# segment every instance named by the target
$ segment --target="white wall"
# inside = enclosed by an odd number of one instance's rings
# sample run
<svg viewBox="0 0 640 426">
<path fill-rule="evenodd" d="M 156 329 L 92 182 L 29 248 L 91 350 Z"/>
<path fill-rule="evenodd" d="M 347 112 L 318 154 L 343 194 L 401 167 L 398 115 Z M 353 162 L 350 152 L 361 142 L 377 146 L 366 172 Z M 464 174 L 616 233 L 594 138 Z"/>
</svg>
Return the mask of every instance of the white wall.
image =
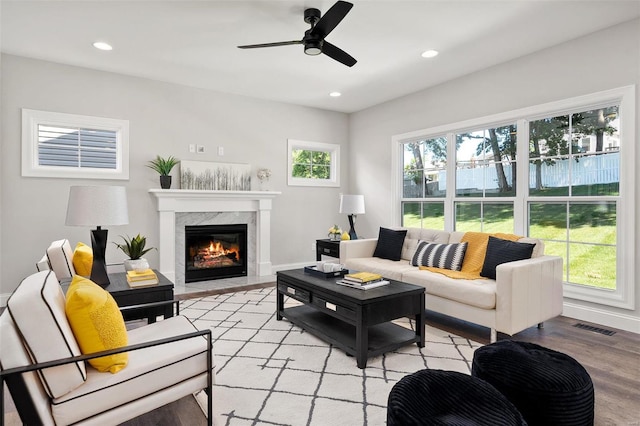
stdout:
<svg viewBox="0 0 640 426">
<path fill-rule="evenodd" d="M 636 99 L 640 100 L 640 21 L 635 20 L 503 64 L 486 69 L 423 91 L 352 114 L 350 118 L 350 188 L 355 192 L 365 194 L 367 213 L 359 217 L 359 234 L 376 235 L 379 225 L 389 225 L 394 222 L 391 211 L 391 139 L 394 135 L 480 117 L 632 84 L 636 85 Z M 580 318 L 640 332 L 640 286 L 636 285 L 636 310 L 609 309 L 601 313 L 602 306 L 565 300 L 578 306 L 570 311 L 591 316 Z M 635 180 L 636 226 L 639 230 L 640 204 L 640 172 L 636 169 Z M 636 262 L 635 280 L 640 282 L 640 262 Z M 640 149 L 636 149 L 636 163 L 640 165 Z M 636 254 L 640 253 L 640 239 L 636 238 Z M 636 120 L 636 129 L 640 130 L 640 122 Z M 636 134 L 635 143 L 640 140 Z"/>
<path fill-rule="evenodd" d="M 283 192 L 273 201 L 271 259 L 274 266 L 316 261 L 310 244 L 324 237 L 332 223 L 347 222 L 338 212 L 340 188 L 289 187 L 286 182 L 287 138 L 341 144 L 343 174 L 348 164 L 348 118 L 346 114 L 243 97 L 3 54 L 1 66 L 2 77 L 1 86 L 2 155 L 0 159 L 2 202 L 0 208 L 2 223 L 0 271 L 0 296 L 7 296 L 26 275 L 35 272 L 35 264 L 53 239 L 69 238 L 73 245 L 79 240 L 89 244 L 89 229 L 64 226 L 69 186 L 81 184 L 123 184 L 127 186 L 130 225 L 108 227 L 110 242 L 117 240 L 119 235 L 143 233 L 152 247 L 158 246 L 158 219 L 154 201 L 147 191 L 160 186 L 157 174 L 144 165 L 157 155 L 173 155 L 180 159 L 242 163 L 249 163 L 255 168 L 270 168 L 273 172 L 268 189 Z M 101 181 L 31 178 L 21 178 L 21 108 L 110 117 L 130 120 L 130 181 Z M 125 256 L 110 243 L 107 249 L 107 264 L 121 261 Z M 188 144 L 200 144 L 206 147 L 206 154 L 189 154 Z M 157 267 L 157 251 L 147 254 L 152 267 Z M 217 146 L 225 146 L 225 156 L 217 156 Z M 258 181 L 256 177 L 253 182 L 257 190 Z"/>
</svg>

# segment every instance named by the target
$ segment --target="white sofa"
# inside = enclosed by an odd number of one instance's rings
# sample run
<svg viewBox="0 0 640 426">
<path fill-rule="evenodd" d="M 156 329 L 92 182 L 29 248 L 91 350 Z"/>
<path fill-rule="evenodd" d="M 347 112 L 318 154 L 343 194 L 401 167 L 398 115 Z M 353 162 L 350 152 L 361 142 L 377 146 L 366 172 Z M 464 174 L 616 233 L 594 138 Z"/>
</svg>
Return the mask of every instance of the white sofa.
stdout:
<svg viewBox="0 0 640 426">
<path fill-rule="evenodd" d="M 388 278 L 425 287 L 425 309 L 491 328 L 491 342 L 497 341 L 497 332 L 512 335 L 537 324 L 541 326 L 543 322 L 561 314 L 563 305 L 562 276 L 562 257 L 544 255 L 544 244 L 540 239 L 522 238 L 518 242 L 536 243 L 531 258 L 497 265 L 495 279 L 478 279 L 470 280 L 450 278 L 440 273 L 422 270 L 410 263 L 420 240 L 437 243 L 459 243 L 465 233 L 419 228 L 396 228 L 408 230 L 403 244 L 401 259 L 397 261 L 373 257 L 378 238 L 342 241 L 340 245 L 340 262 L 350 269 L 378 273 Z"/>
</svg>

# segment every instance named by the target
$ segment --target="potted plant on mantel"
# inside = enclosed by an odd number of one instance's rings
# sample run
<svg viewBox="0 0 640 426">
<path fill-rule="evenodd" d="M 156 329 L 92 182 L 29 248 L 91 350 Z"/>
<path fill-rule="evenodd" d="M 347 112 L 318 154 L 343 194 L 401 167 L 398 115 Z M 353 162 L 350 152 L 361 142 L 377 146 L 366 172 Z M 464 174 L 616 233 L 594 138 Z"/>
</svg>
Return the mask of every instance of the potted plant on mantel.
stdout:
<svg viewBox="0 0 640 426">
<path fill-rule="evenodd" d="M 175 157 L 171 156 L 167 158 L 163 158 L 158 155 L 154 160 L 149 161 L 147 166 L 160 174 L 160 184 L 162 189 L 169 189 L 171 186 L 171 178 L 170 173 L 173 168 L 179 161 Z"/>
<path fill-rule="evenodd" d="M 144 258 L 142 256 L 155 248 L 145 248 L 147 239 L 139 234 L 137 236 L 132 238 L 128 236 L 127 237 L 119 236 L 124 240 L 124 244 L 113 243 L 130 258 L 124 261 L 124 266 L 126 271 L 137 270 L 135 271 L 149 269 L 148 261 Z"/>
</svg>

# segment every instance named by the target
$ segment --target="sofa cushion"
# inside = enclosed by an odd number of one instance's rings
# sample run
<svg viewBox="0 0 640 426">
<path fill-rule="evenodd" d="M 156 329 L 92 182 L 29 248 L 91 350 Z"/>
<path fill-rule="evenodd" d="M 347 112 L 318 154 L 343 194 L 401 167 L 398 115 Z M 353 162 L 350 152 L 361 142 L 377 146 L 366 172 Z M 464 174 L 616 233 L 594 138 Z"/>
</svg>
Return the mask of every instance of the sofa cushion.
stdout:
<svg viewBox="0 0 640 426">
<path fill-rule="evenodd" d="M 114 375 L 100 373 L 88 366 L 88 378 L 84 385 L 53 401 L 52 412 L 57 424 L 71 424 L 141 398 L 148 394 L 158 393 L 173 386 L 179 387 L 183 383 L 195 377 L 203 377 L 201 388 L 206 386 L 207 350 L 207 341 L 205 337 L 198 337 L 129 352 L 129 362 L 126 369 Z M 183 316 L 176 316 L 142 327 L 129 330 L 129 343 L 133 345 L 197 331 L 191 322 Z M 215 370 L 215 363 L 212 359 L 212 366 Z"/>
<path fill-rule="evenodd" d="M 401 259 L 402 249 L 407 231 L 406 229 L 400 230 L 396 230 L 380 227 L 377 245 L 373 255 L 375 257 L 397 261 Z"/>
<path fill-rule="evenodd" d="M 66 314 L 81 351 L 85 354 L 126 346 L 128 341 L 126 328 L 122 314 L 111 294 L 87 278 L 75 275 L 67 291 L 66 300 Z M 93 359 L 88 361 L 97 371 L 116 373 L 127 365 L 128 355 L 126 352 Z"/>
<path fill-rule="evenodd" d="M 489 236 L 485 258 L 480 275 L 492 279 L 496 279 L 496 267 L 501 264 L 509 262 L 531 258 L 535 244 L 523 243 L 511 241 Z"/>
<path fill-rule="evenodd" d="M 86 277 L 90 277 L 93 263 L 93 252 L 92 248 L 81 242 L 78 242 L 74 250 L 73 255 L 72 262 L 76 272 L 76 274 Z"/>
<path fill-rule="evenodd" d="M 61 287 L 53 271 L 42 271 L 34 274 L 24 279 L 10 297 L 7 303 L 7 308 L 16 327 L 22 336 L 25 344 L 33 360 L 38 363 L 82 355 L 65 314 L 65 298 Z M 79 362 L 45 369 L 41 371 L 41 377 L 47 393 L 52 397 L 58 397 L 70 391 L 83 384 L 86 378 L 85 362 Z"/>
<path fill-rule="evenodd" d="M 424 266 L 435 267 L 458 271 L 461 269 L 467 245 L 467 243 L 451 244 L 440 244 L 421 241 L 418 246 L 411 262 L 411 266 Z"/>
<path fill-rule="evenodd" d="M 496 306 L 496 281 L 480 278 L 473 280 L 459 280 L 451 278 L 439 273 L 422 270 L 416 270 L 414 266 L 412 271 L 405 272 L 402 277 L 402 281 L 409 283 L 424 286 L 427 300 L 429 295 L 433 295 L 483 309 L 494 309 Z M 447 313 L 450 315 L 455 316 L 455 313 Z"/>
<path fill-rule="evenodd" d="M 403 246 L 401 258 L 406 260 L 411 261 L 417 248 L 419 242 L 422 241 L 437 243 L 449 243 L 449 232 L 441 230 L 422 228 L 402 228 L 407 230 L 407 234 Z"/>
</svg>

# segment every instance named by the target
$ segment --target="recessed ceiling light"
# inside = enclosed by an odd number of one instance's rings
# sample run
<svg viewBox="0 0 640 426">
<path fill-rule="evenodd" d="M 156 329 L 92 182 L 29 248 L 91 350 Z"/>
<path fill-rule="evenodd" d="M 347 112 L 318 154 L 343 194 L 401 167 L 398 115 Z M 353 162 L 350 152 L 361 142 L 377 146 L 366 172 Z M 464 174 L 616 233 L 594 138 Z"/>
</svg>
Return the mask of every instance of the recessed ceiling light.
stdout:
<svg viewBox="0 0 640 426">
<path fill-rule="evenodd" d="M 334 97 L 340 97 L 342 93 L 334 91 L 329 94 L 329 96 Z"/>
<path fill-rule="evenodd" d="M 113 47 L 107 43 L 98 41 L 99 42 L 94 42 L 93 45 L 96 48 L 100 50 L 109 51 L 113 49 Z"/>
<path fill-rule="evenodd" d="M 431 49 L 429 50 L 427 50 L 422 53 L 421 56 L 425 58 L 432 58 L 438 55 L 439 53 L 438 51 Z"/>
</svg>

